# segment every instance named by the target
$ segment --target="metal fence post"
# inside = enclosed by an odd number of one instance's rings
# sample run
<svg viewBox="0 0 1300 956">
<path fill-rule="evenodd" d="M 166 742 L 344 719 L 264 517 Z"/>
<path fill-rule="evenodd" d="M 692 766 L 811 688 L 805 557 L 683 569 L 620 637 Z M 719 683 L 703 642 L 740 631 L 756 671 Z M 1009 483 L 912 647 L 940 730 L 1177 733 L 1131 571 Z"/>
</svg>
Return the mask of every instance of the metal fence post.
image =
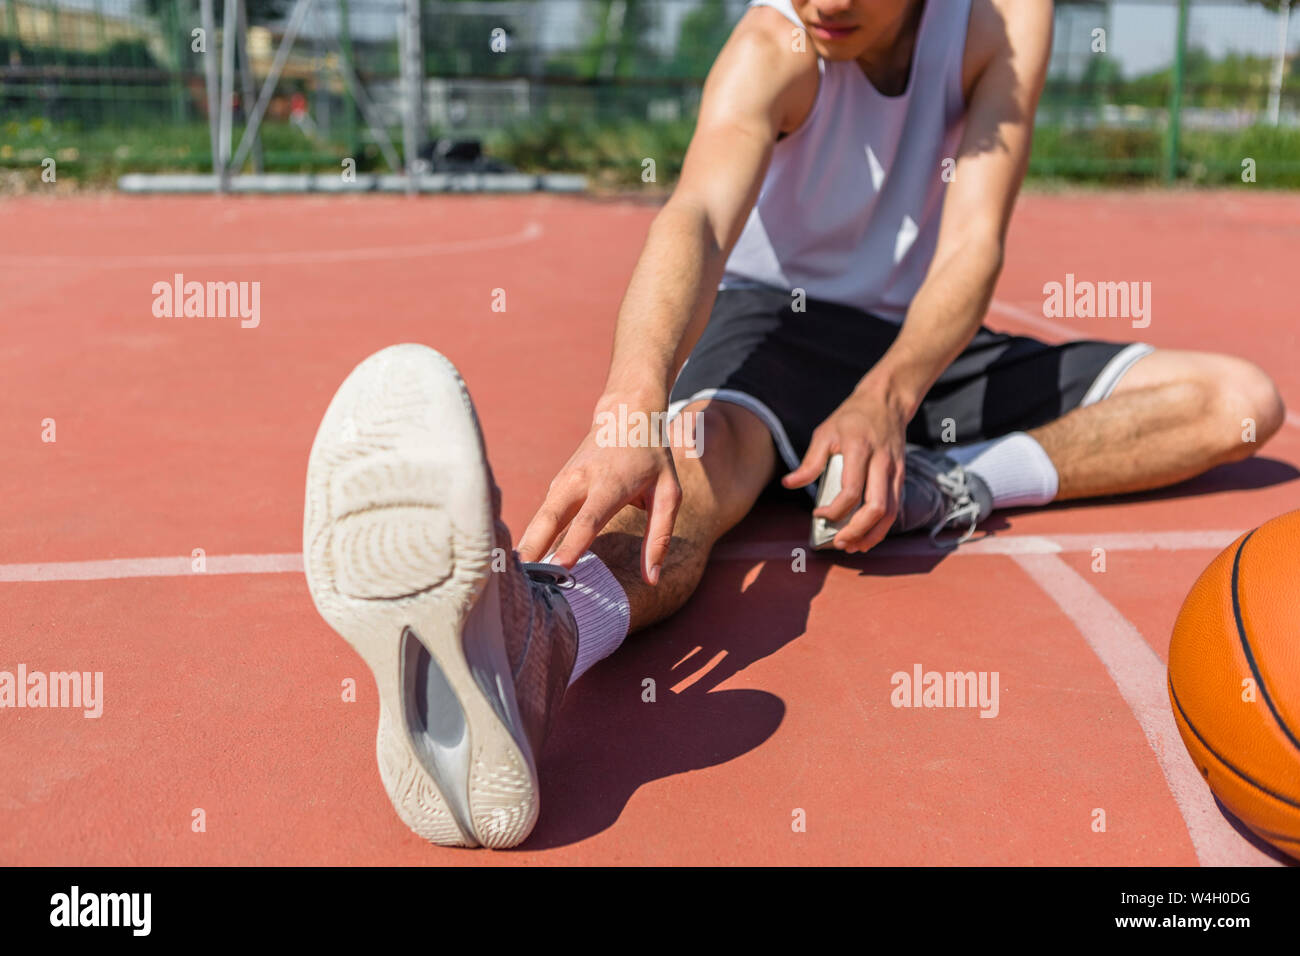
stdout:
<svg viewBox="0 0 1300 956">
<path fill-rule="evenodd" d="M 1185 76 L 1185 67 L 1189 0 L 1179 0 L 1177 19 L 1177 28 L 1170 100 L 1167 146 L 1165 161 L 1164 179 L 1166 183 L 1172 183 L 1177 179 L 1180 148 L 1182 93 Z"/>
<path fill-rule="evenodd" d="M 238 26 L 237 30 L 238 52 L 241 65 L 241 114 L 246 128 L 253 107 L 257 99 L 257 94 L 249 50 L 247 6 L 245 0 L 237 0 L 237 10 Z M 264 173 L 262 143 L 259 132 L 253 140 L 252 157 L 255 174 Z"/>
<path fill-rule="evenodd" d="M 1278 48 L 1271 75 L 1268 105 L 1268 117 L 1270 125 L 1277 127 L 1280 122 L 1281 97 L 1286 64 L 1291 0 L 1282 0 L 1279 10 L 1278 27 Z"/>
<path fill-rule="evenodd" d="M 218 64 L 215 56 L 216 32 L 213 0 L 201 0 L 200 7 L 202 28 L 204 32 L 204 64 L 213 175 L 218 177 L 219 188 L 222 163 L 220 154 L 219 115 Z"/>
<path fill-rule="evenodd" d="M 188 35 L 181 27 L 180 0 L 175 0 L 164 7 L 162 17 L 167 31 L 173 38 L 171 53 L 175 60 L 174 67 L 170 80 L 173 108 L 173 121 L 178 125 L 186 120 L 186 97 L 184 83 L 184 74 L 189 47 L 185 39 Z"/>
<path fill-rule="evenodd" d="M 21 41 L 19 33 L 19 28 L 16 5 L 14 0 L 6 0 L 7 34 L 14 42 L 13 50 L 16 50 Z"/>
<path fill-rule="evenodd" d="M 220 82 L 219 149 L 221 165 L 219 171 L 219 191 L 224 192 L 229 189 L 233 128 L 233 97 L 237 27 L 237 9 L 236 0 L 225 0 L 221 35 L 222 39 L 222 56 Z"/>
<path fill-rule="evenodd" d="M 358 150 L 356 115 L 357 108 L 349 86 L 345 81 L 343 93 L 343 117 L 344 135 L 349 155 L 355 158 Z M 339 37 L 342 57 L 344 61 L 343 70 L 355 70 L 350 28 L 350 10 L 348 0 L 339 0 L 339 16 L 340 20 Z"/>
<path fill-rule="evenodd" d="M 407 194 L 416 194 L 418 188 L 416 180 L 420 165 L 418 156 L 420 129 L 423 123 L 422 97 L 424 73 L 422 51 L 421 16 L 421 0 L 406 0 L 401 67 L 405 80 L 406 107 L 403 118 L 405 168 L 407 179 Z"/>
</svg>

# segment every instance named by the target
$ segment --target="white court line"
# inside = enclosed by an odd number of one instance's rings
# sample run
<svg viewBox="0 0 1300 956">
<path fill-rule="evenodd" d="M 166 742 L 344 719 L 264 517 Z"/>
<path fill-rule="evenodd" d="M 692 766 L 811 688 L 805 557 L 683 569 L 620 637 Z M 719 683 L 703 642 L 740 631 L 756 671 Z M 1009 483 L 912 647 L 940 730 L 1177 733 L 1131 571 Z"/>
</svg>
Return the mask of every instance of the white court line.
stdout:
<svg viewBox="0 0 1300 956">
<path fill-rule="evenodd" d="M 205 558 L 205 571 L 199 572 L 193 570 L 193 558 L 180 556 L 0 565 L 0 582 L 81 581 L 149 577 L 198 576 L 223 574 L 303 573 L 303 562 L 301 553 L 210 556 Z"/>
<path fill-rule="evenodd" d="M 1002 555 L 1090 553 L 1097 547 L 1109 551 L 1148 551 L 1221 550 L 1245 532 L 1234 530 L 1207 530 L 1146 533 L 1118 533 L 1035 535 L 992 535 L 967 542 L 957 549 L 945 551 L 936 548 L 922 537 L 888 539 L 863 557 L 867 559 L 902 557 L 971 557 L 985 555 Z M 711 555 L 711 560 L 778 560 L 791 558 L 793 549 L 811 550 L 805 539 L 789 540 L 728 544 L 716 548 Z"/>
<path fill-rule="evenodd" d="M 990 305 L 990 311 L 999 313 L 1004 316 L 1047 332 L 1060 336 L 1066 340 L 1078 339 L 1082 333 L 1080 329 L 1070 327 L 1001 300 L 993 300 Z M 1285 423 L 1291 427 L 1300 429 L 1300 413 L 1289 409 L 1285 413 Z"/>
<path fill-rule="evenodd" d="M 16 267 L 81 265 L 99 268 L 141 266 L 168 268 L 178 265 L 262 265 L 374 260 L 379 259 L 410 258 L 497 249 L 527 243 L 538 239 L 545 233 L 542 224 L 532 220 L 518 232 L 502 236 L 447 241 L 414 245 L 336 249 L 223 253 L 201 252 L 111 256 L 51 255 L 6 255 L 0 258 L 0 265 L 7 263 Z"/>
<path fill-rule="evenodd" d="M 868 558 L 1006 555 L 1044 555 L 1066 553 L 1090 553 L 1097 547 L 1107 551 L 1198 550 L 1221 550 L 1245 532 L 1233 530 L 1151 532 L 1147 533 L 1121 533 L 993 536 L 969 542 L 954 551 L 939 551 L 925 540 L 914 538 L 889 539 L 864 557 Z M 303 573 L 302 555 L 298 552 L 207 556 L 205 572 L 194 572 L 189 556 L 175 556 L 14 564 L 0 564 L 0 583 L 96 580 L 144 577 L 198 576 L 204 574 Z M 789 560 L 794 549 L 811 550 L 806 540 L 793 539 L 726 545 L 714 549 L 710 560 L 729 561 Z"/>
<path fill-rule="evenodd" d="M 1083 577 L 1056 555 L 1048 554 L 1020 554 L 1012 558 L 1067 615 L 1101 661 L 1141 727 L 1163 773 L 1169 789 L 1185 821 L 1199 862 L 1206 866 L 1281 865 L 1238 834 L 1223 815 L 1191 759 L 1176 728 L 1166 687 L 1166 668 L 1134 626 Z"/>
</svg>

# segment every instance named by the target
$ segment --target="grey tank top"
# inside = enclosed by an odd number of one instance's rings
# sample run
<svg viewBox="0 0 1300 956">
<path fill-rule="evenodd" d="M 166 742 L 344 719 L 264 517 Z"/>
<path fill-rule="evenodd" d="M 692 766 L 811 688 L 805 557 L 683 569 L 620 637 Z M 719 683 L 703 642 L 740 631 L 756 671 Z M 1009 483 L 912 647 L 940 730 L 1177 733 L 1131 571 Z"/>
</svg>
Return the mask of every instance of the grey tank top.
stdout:
<svg viewBox="0 0 1300 956">
<path fill-rule="evenodd" d="M 961 82 L 970 0 L 926 0 L 905 93 L 893 98 L 879 93 L 855 61 L 832 62 L 819 59 L 820 85 L 810 114 L 796 131 L 777 142 L 758 199 L 727 262 L 720 288 L 772 287 L 861 309 L 900 323 L 928 268 L 935 250 L 943 200 L 964 125 L 966 108 Z M 770 6 L 801 27 L 790 0 L 751 0 L 749 6 Z"/>
</svg>

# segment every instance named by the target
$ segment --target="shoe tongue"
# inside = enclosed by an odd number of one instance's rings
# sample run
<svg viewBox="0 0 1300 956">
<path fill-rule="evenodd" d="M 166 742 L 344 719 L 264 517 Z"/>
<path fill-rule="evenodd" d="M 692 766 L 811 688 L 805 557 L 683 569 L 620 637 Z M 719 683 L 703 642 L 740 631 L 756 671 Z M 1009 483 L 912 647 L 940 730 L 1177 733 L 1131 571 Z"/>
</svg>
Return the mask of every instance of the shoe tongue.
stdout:
<svg viewBox="0 0 1300 956">
<path fill-rule="evenodd" d="M 978 475 L 969 470 L 965 472 L 967 486 L 971 499 L 978 505 L 979 513 L 977 523 L 981 522 L 989 516 L 993 509 L 993 500 L 991 491 L 985 481 Z"/>
<path fill-rule="evenodd" d="M 540 562 L 521 562 L 521 566 L 530 584 L 540 589 L 546 595 L 562 595 L 563 591 L 573 589 L 575 580 L 568 570 L 561 566 Z"/>
</svg>

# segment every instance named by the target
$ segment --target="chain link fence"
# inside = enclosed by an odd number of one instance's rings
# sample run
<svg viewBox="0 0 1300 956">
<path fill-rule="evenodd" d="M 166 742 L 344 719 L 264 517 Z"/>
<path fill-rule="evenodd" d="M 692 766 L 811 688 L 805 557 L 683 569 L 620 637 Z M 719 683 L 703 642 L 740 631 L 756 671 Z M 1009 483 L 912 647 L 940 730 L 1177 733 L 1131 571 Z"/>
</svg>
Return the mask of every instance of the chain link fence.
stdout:
<svg viewBox="0 0 1300 956">
<path fill-rule="evenodd" d="M 424 148 L 439 138 L 483 138 L 489 153 L 519 168 L 584 172 L 617 183 L 637 183 L 643 156 L 658 156 L 661 181 L 671 177 L 686 148 L 705 73 L 744 7 L 742 0 L 423 0 L 419 58 L 424 79 L 418 104 Z M 1240 181 L 1247 159 L 1256 165 L 1260 182 L 1300 187 L 1300 37 L 1286 0 L 1102 0 L 1058 3 L 1051 68 L 1038 119 L 1031 175 L 1095 180 Z M 61 168 L 95 181 L 134 171 L 211 171 L 213 164 L 207 70 L 222 54 L 222 22 L 239 25 L 231 89 L 236 143 L 277 57 L 297 0 L 214 0 L 215 16 L 205 25 L 200 0 L 0 0 L 0 165 L 29 166 L 46 156 L 60 156 Z M 402 82 L 404 0 L 313 0 L 266 100 L 265 121 L 245 167 L 274 171 L 334 169 L 349 156 L 363 169 L 386 166 L 382 138 L 402 149 L 401 124 L 409 87 Z M 348 74 L 354 75 L 370 111 L 358 102 Z"/>
</svg>

